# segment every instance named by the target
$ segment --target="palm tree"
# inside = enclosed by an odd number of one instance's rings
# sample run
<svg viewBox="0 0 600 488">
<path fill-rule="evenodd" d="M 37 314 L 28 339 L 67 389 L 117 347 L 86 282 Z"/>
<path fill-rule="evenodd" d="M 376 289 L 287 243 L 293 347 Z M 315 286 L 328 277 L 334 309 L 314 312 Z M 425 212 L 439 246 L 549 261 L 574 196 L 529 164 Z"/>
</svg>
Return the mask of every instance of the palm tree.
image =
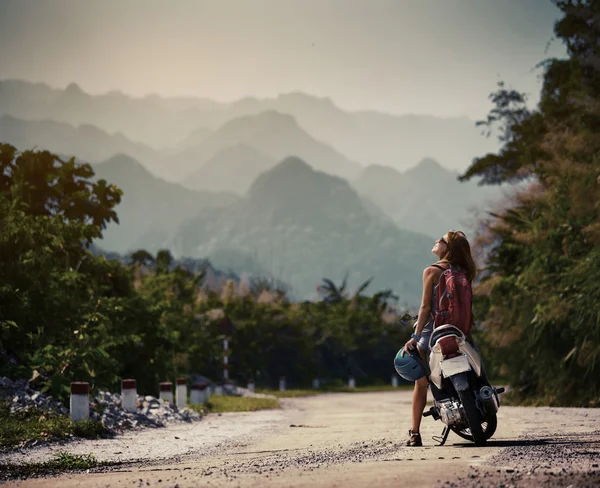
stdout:
<svg viewBox="0 0 600 488">
<path fill-rule="evenodd" d="M 324 284 L 317 286 L 317 292 L 324 297 L 323 300 L 324 303 L 329 304 L 337 303 L 347 298 L 346 295 L 346 290 L 348 274 L 346 274 L 339 288 L 338 288 L 333 281 L 327 278 L 323 278 L 322 280 Z"/>
</svg>

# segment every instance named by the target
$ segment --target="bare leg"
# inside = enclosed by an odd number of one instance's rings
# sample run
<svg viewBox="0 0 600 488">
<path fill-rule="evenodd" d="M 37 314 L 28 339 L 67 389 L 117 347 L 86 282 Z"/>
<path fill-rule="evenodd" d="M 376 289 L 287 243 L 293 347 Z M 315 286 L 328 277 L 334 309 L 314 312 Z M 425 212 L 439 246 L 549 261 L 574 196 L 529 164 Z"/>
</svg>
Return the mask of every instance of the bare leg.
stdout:
<svg viewBox="0 0 600 488">
<path fill-rule="evenodd" d="M 412 426 L 411 430 L 414 434 L 419 432 L 422 417 L 426 404 L 427 400 L 428 382 L 426 377 L 423 377 L 415 382 L 415 386 L 413 394 L 412 409 Z"/>
<path fill-rule="evenodd" d="M 415 382 L 415 387 L 413 392 L 412 409 L 412 427 L 411 431 L 414 433 L 419 433 L 419 431 L 423 413 L 427 402 L 428 382 L 427 378 L 423 377 Z M 419 348 L 417 348 L 424 362 L 426 360 L 426 352 Z"/>
</svg>

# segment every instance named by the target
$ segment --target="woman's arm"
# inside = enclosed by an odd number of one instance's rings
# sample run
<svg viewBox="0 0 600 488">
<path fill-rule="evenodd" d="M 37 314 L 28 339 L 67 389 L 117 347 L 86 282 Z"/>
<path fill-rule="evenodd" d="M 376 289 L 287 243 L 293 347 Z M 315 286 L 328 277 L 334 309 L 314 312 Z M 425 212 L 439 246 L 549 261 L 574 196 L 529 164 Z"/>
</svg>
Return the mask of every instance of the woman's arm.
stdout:
<svg viewBox="0 0 600 488">
<path fill-rule="evenodd" d="M 419 337 L 430 317 L 432 296 L 434 283 L 434 277 L 436 273 L 435 268 L 429 267 L 423 271 L 423 290 L 421 306 L 420 306 L 417 323 L 414 334 Z M 406 344 L 404 350 L 413 350 L 416 346 L 417 341 L 415 338 L 411 338 Z"/>
<path fill-rule="evenodd" d="M 414 334 L 420 336 L 424 328 L 430 317 L 434 278 L 435 272 L 435 268 L 429 267 L 423 271 L 423 287 L 422 300 L 418 315 L 417 323 Z"/>
</svg>

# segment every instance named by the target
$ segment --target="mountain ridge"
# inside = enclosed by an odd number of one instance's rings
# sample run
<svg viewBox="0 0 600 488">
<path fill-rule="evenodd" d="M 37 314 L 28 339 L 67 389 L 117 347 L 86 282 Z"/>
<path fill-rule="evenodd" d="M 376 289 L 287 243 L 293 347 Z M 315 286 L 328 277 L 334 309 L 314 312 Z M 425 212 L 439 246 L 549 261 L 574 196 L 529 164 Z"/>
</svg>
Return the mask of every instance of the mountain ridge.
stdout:
<svg viewBox="0 0 600 488">
<path fill-rule="evenodd" d="M 25 150 L 39 147 L 54 152 L 75 157 L 81 160 L 92 162 L 99 162 L 121 153 L 127 154 L 138 160 L 143 159 L 145 163 L 151 166 L 156 162 L 158 155 L 154 150 L 140 143 L 133 142 L 120 133 L 110 134 L 99 128 L 87 123 L 76 126 L 66 123 L 48 119 L 38 120 L 26 120 L 4 114 L 0 116 L 0 140 L 12 144 L 20 150 Z"/>
<path fill-rule="evenodd" d="M 431 158 L 423 158 L 418 164 L 402 172 L 392 168 L 373 165 L 366 168 L 351 184 L 361 195 L 371 200 L 387 214 L 391 217 L 398 227 L 422 233 L 436 238 L 445 233 L 450 228 L 463 229 L 467 232 L 471 231 L 471 219 L 474 207 L 481 208 L 491 201 L 500 199 L 501 191 L 496 188 L 482 188 L 474 181 L 462 183 L 457 180 L 459 173 L 443 166 L 437 161 Z"/>
<path fill-rule="evenodd" d="M 118 93 L 99 95 L 86 94 L 85 103 L 80 107 L 68 103 L 62 107 L 58 101 L 58 93 L 66 91 L 46 85 L 13 80 L 12 82 L 0 81 L 0 113 L 7 113 L 23 119 L 49 118 L 74 124 L 88 122 L 110 132 L 120 131 L 132 140 L 140 141 L 157 150 L 177 145 L 191 133 L 202 127 L 215 131 L 229 120 L 270 110 L 274 110 L 293 115 L 300 126 L 316 140 L 324 142 L 348 159 L 365 165 L 373 161 L 403 170 L 410 161 L 418 160 L 428 153 L 436 160 L 443 160 L 449 168 L 464 170 L 474 157 L 497 149 L 498 142 L 481 136 L 473 121 L 462 116 L 453 118 L 413 114 L 392 114 L 374 110 L 353 111 L 341 109 L 328 97 L 318 97 L 298 91 L 287 93 L 274 98 L 260 98 L 250 97 L 227 103 L 192 97 L 161 97 L 153 94 L 138 98 Z"/>
<path fill-rule="evenodd" d="M 211 259 L 217 251 L 221 258 L 214 263 L 222 268 L 229 252 L 252 256 L 255 262 L 272 272 L 277 279 L 289 283 L 298 297 L 312 299 L 316 298 L 316 288 L 324 276 L 338 279 L 348 271 L 351 275 L 350 283 L 354 286 L 374 275 L 378 287 L 389 287 L 401 294 L 401 298 L 414 304 L 419 301 L 422 269 L 431 262 L 431 238 L 414 232 L 399 229 L 384 216 L 366 208 L 357 192 L 345 180 L 314 169 L 306 162 L 296 157 L 288 157 L 257 179 L 245 197 L 228 207 L 202 209 L 198 215 L 182 223 L 167 245 L 176 255 L 203 256 Z M 250 271 L 241 267 L 232 269 L 236 274 Z"/>
<path fill-rule="evenodd" d="M 363 169 L 360 164 L 347 158 L 328 145 L 315 139 L 299 125 L 293 116 L 275 111 L 266 111 L 258 114 L 245 116 L 225 122 L 219 129 L 203 137 L 200 143 L 189 147 L 183 151 L 169 158 L 168 167 L 169 177 L 178 180 L 185 178 L 198 169 L 225 147 L 242 143 L 251 146 L 275 160 L 281 160 L 289 156 L 297 156 L 310 161 L 312 166 L 328 173 L 353 179 Z"/>
<path fill-rule="evenodd" d="M 234 203 L 237 199 L 236 195 L 214 192 L 199 192 L 188 189 L 178 184 L 169 182 L 155 176 L 138 161 L 127 155 L 120 154 L 100 163 L 92 164 L 95 174 L 94 179 L 104 179 L 110 184 L 116 184 L 123 192 L 121 203 L 115 208 L 120 224 L 110 223 L 103 233 L 103 239 L 98 242 L 99 246 L 109 251 L 126 252 L 140 248 L 153 252 L 157 251 L 182 221 L 194 215 L 203 208 L 225 206 Z"/>
</svg>

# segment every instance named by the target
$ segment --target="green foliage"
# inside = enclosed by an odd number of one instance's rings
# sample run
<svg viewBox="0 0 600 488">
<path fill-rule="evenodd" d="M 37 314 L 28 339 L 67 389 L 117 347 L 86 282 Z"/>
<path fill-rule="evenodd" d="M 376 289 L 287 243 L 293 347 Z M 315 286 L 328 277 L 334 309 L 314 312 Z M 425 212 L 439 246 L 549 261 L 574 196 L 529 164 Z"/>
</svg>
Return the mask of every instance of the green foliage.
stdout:
<svg viewBox="0 0 600 488">
<path fill-rule="evenodd" d="M 267 394 L 275 396 L 278 398 L 293 398 L 300 397 L 313 396 L 317 395 L 321 393 L 321 391 L 316 389 L 294 389 L 282 391 L 274 389 L 259 388 L 255 390 L 258 393 Z"/>
<path fill-rule="evenodd" d="M 19 463 L 20 464 L 0 463 L 0 470 L 3 474 L 2 478 L 25 478 L 42 476 L 60 473 L 66 471 L 81 471 L 103 466 L 108 466 L 116 463 L 98 462 L 93 454 L 78 455 L 62 451 L 55 454 L 52 460 L 45 462 Z"/>
<path fill-rule="evenodd" d="M 463 177 L 482 176 L 485 183 L 497 183 L 528 177 L 534 182 L 518 195 L 510 208 L 491 214 L 479 243 L 487 246 L 487 266 L 478 290 L 477 314 L 484 318 L 478 339 L 492 372 L 507 376 L 515 389 L 511 400 L 534 404 L 540 401 L 554 405 L 600 405 L 600 316 L 597 311 L 600 293 L 600 134 L 600 26 L 596 20 L 600 12 L 600 1 L 557 1 L 565 16 L 555 25 L 555 34 L 567 44 L 569 56 L 566 60 L 546 60 L 541 100 L 537 111 L 523 109 L 523 97 L 503 87 L 493 96 L 496 106 L 485 124 L 500 125 L 504 146 L 498 155 L 488 155 L 475 161 Z"/>
<path fill-rule="evenodd" d="M 26 441 L 40 441 L 65 439 L 72 436 L 90 439 L 105 437 L 108 433 L 105 427 L 98 422 L 90 421 L 71 422 L 68 416 L 45 412 L 38 409 L 31 409 L 25 412 L 10 414 L 10 404 L 5 401 L 0 403 L 0 448 L 15 447 Z"/>
<path fill-rule="evenodd" d="M 268 409 L 276 409 L 280 408 L 278 400 L 274 398 L 258 398 L 248 397 L 226 396 L 213 396 L 203 405 L 189 405 L 190 408 L 200 413 L 210 412 L 212 413 L 239 412 L 254 411 Z"/>
<path fill-rule="evenodd" d="M 93 393 L 99 389 L 118 391 L 121 378 L 136 378 L 139 393 L 157 394 L 159 382 L 198 373 L 220 381 L 222 374 L 224 333 L 229 337 L 232 380 L 243 383 L 252 377 L 261 386 L 275 387 L 280 376 L 286 376 L 289 387 L 308 386 L 314 377 L 339 378 L 343 384 L 351 374 L 365 384 L 378 380 L 387 382 L 394 373 L 391 359 L 410 332 L 394 323 L 395 311 L 390 302 L 396 299 L 388 290 L 365 296 L 370 280 L 362 284 L 354 294 L 348 294 L 345 281 L 340 287 L 324 278 L 323 301 L 291 304 L 284 291 L 263 280 L 247 284 L 230 281 L 219 289 L 206 286 L 203 270 L 191 271 L 175 263 L 169 250 L 160 250 L 155 257 L 142 249 L 131 254 L 126 264 L 91 253 L 89 241 L 100 236 L 108 221 L 117 219 L 114 208 L 121 198 L 121 191 L 102 180 L 91 183 L 91 167 L 63 160 L 45 151 L 19 153 L 10 145 L 0 145 L 0 162 L 4 172 L 0 174 L 0 277 L 0 375 L 36 377 L 37 386 L 66 402 L 71 381 L 88 381 Z M 233 323 L 233 331 L 225 331 L 220 327 L 225 316 Z"/>
</svg>

